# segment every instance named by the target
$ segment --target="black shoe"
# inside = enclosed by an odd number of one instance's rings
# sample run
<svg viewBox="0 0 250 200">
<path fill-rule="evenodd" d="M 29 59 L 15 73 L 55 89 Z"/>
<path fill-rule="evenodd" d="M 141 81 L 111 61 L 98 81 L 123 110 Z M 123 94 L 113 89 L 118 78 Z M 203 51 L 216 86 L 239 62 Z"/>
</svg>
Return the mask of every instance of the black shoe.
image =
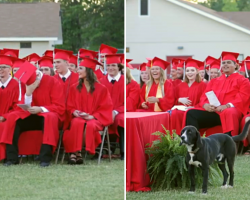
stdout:
<svg viewBox="0 0 250 200">
<path fill-rule="evenodd" d="M 46 167 L 50 166 L 50 162 L 41 162 L 40 165 L 40 167 Z"/>
<path fill-rule="evenodd" d="M 4 167 L 5 166 L 17 165 L 19 163 L 16 162 L 8 161 L 4 163 Z"/>
</svg>

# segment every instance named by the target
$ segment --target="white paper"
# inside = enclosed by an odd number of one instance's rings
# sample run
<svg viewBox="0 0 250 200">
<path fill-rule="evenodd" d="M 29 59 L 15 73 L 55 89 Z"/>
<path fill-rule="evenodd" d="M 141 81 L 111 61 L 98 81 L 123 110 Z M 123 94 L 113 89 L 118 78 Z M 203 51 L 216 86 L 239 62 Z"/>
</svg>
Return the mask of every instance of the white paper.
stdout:
<svg viewBox="0 0 250 200">
<path fill-rule="evenodd" d="M 182 111 L 186 111 L 191 108 L 194 108 L 192 107 L 188 107 L 181 105 L 175 105 L 177 106 L 173 106 L 171 109 L 171 110 L 175 110 L 176 109 Z"/>
<path fill-rule="evenodd" d="M 214 92 L 215 91 L 211 91 L 206 93 L 205 93 L 208 99 L 210 105 L 212 105 L 216 107 L 220 106 L 221 104 L 218 99 Z"/>
<path fill-rule="evenodd" d="M 27 111 L 28 108 L 31 108 L 31 105 L 29 104 L 17 104 L 17 106 L 18 106 L 24 110 L 25 111 Z"/>
</svg>

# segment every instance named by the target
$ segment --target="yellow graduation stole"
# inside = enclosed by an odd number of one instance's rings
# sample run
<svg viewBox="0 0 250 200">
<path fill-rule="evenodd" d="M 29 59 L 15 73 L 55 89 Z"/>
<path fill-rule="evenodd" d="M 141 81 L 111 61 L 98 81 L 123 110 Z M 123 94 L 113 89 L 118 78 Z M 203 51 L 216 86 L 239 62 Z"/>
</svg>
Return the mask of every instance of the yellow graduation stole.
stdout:
<svg viewBox="0 0 250 200">
<path fill-rule="evenodd" d="M 156 94 L 156 98 L 162 98 L 163 97 L 162 92 L 160 85 L 161 84 L 158 84 L 157 93 Z M 159 106 L 158 103 L 155 103 L 154 107 L 154 111 L 157 112 L 161 112 L 162 111 Z M 148 95 L 149 92 L 147 92 L 148 90 L 148 86 L 146 86 L 146 94 L 145 98 L 147 101 Z"/>
</svg>

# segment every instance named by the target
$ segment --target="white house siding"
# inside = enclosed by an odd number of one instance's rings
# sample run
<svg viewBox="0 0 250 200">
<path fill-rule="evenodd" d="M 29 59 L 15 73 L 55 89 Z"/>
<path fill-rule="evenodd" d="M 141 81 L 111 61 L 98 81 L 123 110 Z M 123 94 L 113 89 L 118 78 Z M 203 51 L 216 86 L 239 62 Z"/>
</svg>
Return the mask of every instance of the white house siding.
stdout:
<svg viewBox="0 0 250 200">
<path fill-rule="evenodd" d="M 22 48 L 21 50 L 20 48 L 20 42 L 0 42 L 0 48 L 7 48 L 20 49 L 20 52 L 19 50 L 19 57 L 22 58 L 32 53 L 36 53 L 41 56 L 46 50 L 53 50 L 53 48 L 48 40 L 44 42 L 32 42 L 32 48 Z"/>
<path fill-rule="evenodd" d="M 131 63 L 141 63 L 146 61 L 146 57 L 152 57 L 156 56 L 164 59 L 168 56 L 192 55 L 194 59 L 204 60 L 209 55 L 216 57 L 219 57 L 222 51 L 233 51 L 241 53 L 245 57 L 250 54 L 250 35 L 220 23 L 196 13 L 169 2 L 166 0 L 150 0 L 149 11 L 150 15 L 146 17 L 139 16 L 139 0 L 126 0 L 126 45 L 130 48 L 130 52 L 126 54 L 128 58 L 134 59 Z M 183 46 L 183 50 L 178 50 L 177 46 Z"/>
</svg>

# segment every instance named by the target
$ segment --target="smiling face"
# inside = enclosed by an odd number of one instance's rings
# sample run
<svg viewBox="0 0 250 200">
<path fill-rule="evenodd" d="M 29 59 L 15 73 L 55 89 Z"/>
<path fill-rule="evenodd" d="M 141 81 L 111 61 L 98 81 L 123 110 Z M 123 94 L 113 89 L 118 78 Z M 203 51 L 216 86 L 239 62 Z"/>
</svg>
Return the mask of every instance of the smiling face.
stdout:
<svg viewBox="0 0 250 200">
<path fill-rule="evenodd" d="M 222 61 L 222 69 L 224 73 L 224 74 L 229 75 L 231 75 L 233 72 L 234 74 L 234 72 L 236 68 L 236 63 L 234 61 L 230 60 L 224 60 L 226 61 Z"/>
<path fill-rule="evenodd" d="M 87 75 L 86 68 L 87 67 L 79 66 L 77 70 L 77 72 L 79 76 L 79 78 L 83 78 L 82 79 L 86 78 Z"/>
<path fill-rule="evenodd" d="M 149 80 L 149 76 L 148 71 L 141 71 L 140 77 L 141 75 L 141 80 L 145 83 Z"/>
<path fill-rule="evenodd" d="M 195 67 L 187 67 L 186 70 L 186 74 L 185 75 L 189 81 L 191 80 L 195 80 L 196 77 L 199 72 L 198 71 Z"/>
<path fill-rule="evenodd" d="M 174 80 L 178 78 L 177 75 L 177 70 L 175 69 L 171 69 L 171 74 L 170 72 L 172 79 L 173 80 Z"/>
<path fill-rule="evenodd" d="M 177 67 L 177 78 L 181 79 L 183 76 L 183 68 L 179 67 Z"/>
<path fill-rule="evenodd" d="M 1 64 L 0 67 L 0 78 L 3 78 L 8 77 L 11 72 L 11 67 L 7 65 L 3 64 Z"/>
<path fill-rule="evenodd" d="M 107 64 L 107 73 L 112 77 L 113 77 L 117 76 L 119 72 L 119 68 L 117 63 L 113 63 L 111 64 Z"/>
<path fill-rule="evenodd" d="M 210 80 L 211 80 L 218 77 L 219 76 L 219 72 L 217 71 L 220 71 L 216 68 L 212 68 L 211 70 L 210 68 Z"/>
<path fill-rule="evenodd" d="M 199 70 L 199 73 L 202 79 L 204 79 L 205 74 L 205 70 Z"/>
<path fill-rule="evenodd" d="M 160 80 L 161 72 L 160 67 L 158 66 L 152 66 L 150 70 L 151 75 L 154 80 Z"/>
</svg>

